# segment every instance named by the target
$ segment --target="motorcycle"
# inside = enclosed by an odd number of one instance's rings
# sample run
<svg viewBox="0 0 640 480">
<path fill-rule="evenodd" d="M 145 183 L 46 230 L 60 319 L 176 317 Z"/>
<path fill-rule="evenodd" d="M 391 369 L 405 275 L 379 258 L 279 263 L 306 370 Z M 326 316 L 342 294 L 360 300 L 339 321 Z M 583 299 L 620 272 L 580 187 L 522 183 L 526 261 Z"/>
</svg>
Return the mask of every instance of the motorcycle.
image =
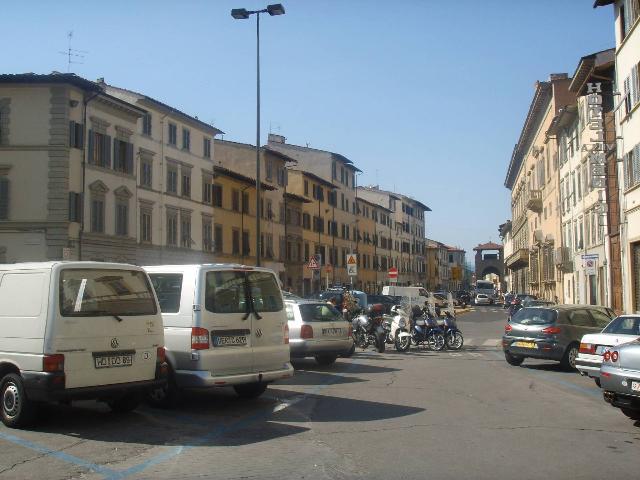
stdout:
<svg viewBox="0 0 640 480">
<path fill-rule="evenodd" d="M 451 313 L 447 311 L 445 315 L 443 327 L 445 340 L 445 344 L 448 349 L 455 350 L 459 350 L 463 347 L 464 339 L 462 333 L 458 328 L 455 318 Z"/>
<path fill-rule="evenodd" d="M 353 318 L 352 323 L 353 333 L 353 337 L 355 345 L 365 350 L 370 346 L 374 346 L 379 353 L 385 352 L 385 340 L 386 334 L 382 326 L 383 316 L 382 317 L 383 305 L 375 304 L 368 308 L 366 313 L 360 314 Z"/>
<path fill-rule="evenodd" d="M 445 339 L 443 330 L 437 323 L 435 319 L 429 313 L 422 314 L 422 316 L 415 318 L 411 333 L 411 339 L 414 344 L 419 345 L 426 345 L 429 349 L 439 351 L 443 350 L 445 347 Z"/>
</svg>

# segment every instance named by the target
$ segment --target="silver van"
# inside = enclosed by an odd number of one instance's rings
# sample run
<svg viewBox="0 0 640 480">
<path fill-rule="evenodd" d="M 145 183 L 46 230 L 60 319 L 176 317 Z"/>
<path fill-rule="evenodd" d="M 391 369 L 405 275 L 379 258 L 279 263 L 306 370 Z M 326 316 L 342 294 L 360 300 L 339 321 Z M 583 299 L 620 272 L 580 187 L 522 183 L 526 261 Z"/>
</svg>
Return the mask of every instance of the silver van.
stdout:
<svg viewBox="0 0 640 480">
<path fill-rule="evenodd" d="M 270 269 L 232 264 L 203 264 L 205 265 L 144 266 L 150 277 L 158 298 L 164 323 L 167 361 L 170 368 L 169 381 L 166 387 L 155 391 L 151 396 L 151 401 L 162 406 L 170 406 L 176 403 L 181 389 L 232 386 L 240 397 L 254 398 L 262 394 L 270 382 L 293 376 L 293 370 L 289 356 L 288 330 L 282 294 L 275 274 Z"/>
</svg>

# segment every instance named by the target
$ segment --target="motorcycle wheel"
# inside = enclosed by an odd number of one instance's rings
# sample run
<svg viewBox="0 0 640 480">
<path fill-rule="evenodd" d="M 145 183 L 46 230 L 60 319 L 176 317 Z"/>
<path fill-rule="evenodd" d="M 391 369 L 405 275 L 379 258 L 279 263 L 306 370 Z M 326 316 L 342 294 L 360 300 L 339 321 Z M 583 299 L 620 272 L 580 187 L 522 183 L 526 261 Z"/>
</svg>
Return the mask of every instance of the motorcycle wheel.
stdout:
<svg viewBox="0 0 640 480">
<path fill-rule="evenodd" d="M 463 335 L 459 332 L 452 332 L 448 334 L 445 339 L 446 341 L 446 348 L 453 350 L 460 350 L 464 343 Z"/>
<path fill-rule="evenodd" d="M 445 339 L 443 334 L 439 333 L 433 333 L 429 338 L 428 342 L 429 348 L 436 351 L 440 351 L 444 349 L 445 347 Z"/>
<path fill-rule="evenodd" d="M 411 344 L 411 337 L 409 336 L 405 336 L 403 337 L 397 336 L 395 340 L 395 347 L 398 352 L 405 352 L 410 348 Z"/>
</svg>

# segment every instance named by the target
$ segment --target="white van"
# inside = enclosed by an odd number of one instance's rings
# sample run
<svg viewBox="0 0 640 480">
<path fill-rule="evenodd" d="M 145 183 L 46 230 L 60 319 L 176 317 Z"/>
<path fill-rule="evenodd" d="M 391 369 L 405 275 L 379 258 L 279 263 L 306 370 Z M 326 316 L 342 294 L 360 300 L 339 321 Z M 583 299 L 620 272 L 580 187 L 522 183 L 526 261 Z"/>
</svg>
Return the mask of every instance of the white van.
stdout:
<svg viewBox="0 0 640 480">
<path fill-rule="evenodd" d="M 141 268 L 123 264 L 84 262 L 50 262 L 0 265 L 0 393 L 2 422 L 9 427 L 25 426 L 34 419 L 37 403 L 42 401 L 98 398 L 107 401 L 113 410 L 119 412 L 129 411 L 137 407 L 143 392 L 166 384 L 167 368 L 164 358 L 162 318 L 149 278 Z"/>
<path fill-rule="evenodd" d="M 232 264 L 207 264 L 201 265 L 150 266 L 145 268 L 150 277 L 158 298 L 164 322 L 167 359 L 170 369 L 168 386 L 151 394 L 151 401 L 160 406 L 172 406 L 177 401 L 180 389 L 227 386 L 233 386 L 239 396 L 249 398 L 258 397 L 265 391 L 269 382 L 291 377 L 294 371 L 290 361 L 288 329 L 282 294 L 275 274 L 269 269 Z"/>
<path fill-rule="evenodd" d="M 396 286 L 393 285 L 389 286 L 383 286 L 382 295 L 398 296 L 402 296 L 404 301 L 412 306 L 416 305 L 422 308 L 428 300 L 430 294 L 423 287 L 409 286 Z"/>
</svg>

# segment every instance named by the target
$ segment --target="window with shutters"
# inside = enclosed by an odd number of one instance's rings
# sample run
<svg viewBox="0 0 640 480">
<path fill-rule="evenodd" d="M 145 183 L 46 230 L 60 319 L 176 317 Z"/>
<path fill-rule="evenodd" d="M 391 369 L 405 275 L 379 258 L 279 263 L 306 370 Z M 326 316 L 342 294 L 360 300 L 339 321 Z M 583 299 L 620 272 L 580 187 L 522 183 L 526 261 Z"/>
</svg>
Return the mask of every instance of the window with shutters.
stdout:
<svg viewBox="0 0 640 480">
<path fill-rule="evenodd" d="M 178 193 L 178 166 L 173 164 L 168 164 L 167 169 L 167 179 L 166 192 L 177 195 Z"/>
<path fill-rule="evenodd" d="M 223 251 L 223 229 L 222 225 L 218 224 L 217 223 L 214 227 L 214 251 L 217 253 L 222 253 Z"/>
<path fill-rule="evenodd" d="M 7 176 L 0 176 L 0 220 L 9 220 L 9 207 L 10 205 L 9 200 L 10 184 L 9 180 Z"/>
<path fill-rule="evenodd" d="M 223 190 L 221 185 L 214 184 L 213 187 L 213 203 L 214 207 L 217 207 L 222 208 L 223 206 Z"/>
<path fill-rule="evenodd" d="M 623 82 L 623 93 L 624 111 L 625 116 L 631 113 L 632 107 L 632 101 L 631 82 L 631 78 L 629 75 Z"/>
<path fill-rule="evenodd" d="M 152 243 L 152 208 L 141 208 L 140 213 L 140 238 L 141 242 L 146 243 Z"/>
<path fill-rule="evenodd" d="M 183 128 L 182 131 L 182 149 L 185 150 L 189 151 L 190 149 L 190 130 Z"/>
<path fill-rule="evenodd" d="M 212 175 L 208 174 L 203 174 L 202 198 L 203 203 L 210 205 L 213 203 L 213 179 Z"/>
<path fill-rule="evenodd" d="M 232 231 L 232 254 L 235 255 L 239 255 L 240 253 L 240 232 L 239 230 L 234 228 Z"/>
<path fill-rule="evenodd" d="M 304 180 L 304 194 L 305 196 L 309 196 L 309 185 L 307 180 Z"/>
<path fill-rule="evenodd" d="M 75 148 L 82 149 L 84 145 L 84 125 L 71 120 L 69 123 L 69 148 Z"/>
<path fill-rule="evenodd" d="M 133 175 L 133 144 L 128 142 L 117 139 L 113 140 L 114 145 L 113 149 L 114 153 L 113 169 L 118 172 Z"/>
<path fill-rule="evenodd" d="M 69 192 L 69 222 L 76 222 L 80 223 L 82 216 L 82 194 L 74 192 Z"/>
<path fill-rule="evenodd" d="M 191 232 L 191 217 L 190 213 L 181 210 L 180 217 L 180 223 L 181 245 L 184 248 L 191 248 L 192 241 Z"/>
<path fill-rule="evenodd" d="M 184 197 L 191 198 L 191 168 L 187 167 L 183 165 L 181 169 L 181 195 Z"/>
<path fill-rule="evenodd" d="M 640 144 L 638 144 L 626 154 L 624 156 L 625 184 L 625 190 L 634 187 L 640 183 Z"/>
<path fill-rule="evenodd" d="M 203 140 L 203 156 L 206 158 L 211 158 L 211 141 L 210 139 L 205 137 Z"/>
<path fill-rule="evenodd" d="M 311 228 L 311 224 L 310 215 L 307 213 L 303 213 L 302 218 L 303 228 L 308 230 Z"/>
<path fill-rule="evenodd" d="M 273 159 L 271 158 L 266 158 L 265 160 L 265 164 L 266 180 L 271 181 L 273 178 Z"/>
<path fill-rule="evenodd" d="M 242 195 L 242 213 L 249 214 L 249 196 L 248 192 L 243 192 Z M 271 219 L 272 215 L 272 209 L 271 200 L 267 200 L 267 210 L 268 218 Z"/>
<path fill-rule="evenodd" d="M 104 225 L 105 203 L 104 196 L 100 196 L 94 195 L 91 201 L 91 232 L 96 233 L 104 233 Z"/>
<path fill-rule="evenodd" d="M 128 200 L 124 199 L 116 199 L 116 205 L 115 220 L 116 228 L 115 233 L 119 236 L 128 236 L 128 217 L 129 207 Z"/>
<path fill-rule="evenodd" d="M 169 145 L 176 146 L 177 144 L 177 125 L 173 124 L 174 123 L 169 123 L 168 126 L 168 141 Z"/>
<path fill-rule="evenodd" d="M 240 194 L 239 190 L 233 188 L 232 193 L 232 210 L 236 212 L 240 212 Z"/>
<path fill-rule="evenodd" d="M 152 188 L 152 173 L 153 169 L 152 166 L 153 164 L 151 159 L 147 158 L 142 158 L 140 162 L 140 185 L 144 187 Z"/>
<path fill-rule="evenodd" d="M 143 135 L 151 136 L 152 134 L 152 118 L 150 113 L 147 113 L 143 116 L 142 121 L 142 131 Z"/>
<path fill-rule="evenodd" d="M 167 218 L 166 223 L 167 227 L 167 246 L 177 246 L 178 242 L 178 212 L 173 209 L 168 209 L 166 214 Z"/>
<path fill-rule="evenodd" d="M 211 217 L 203 216 L 202 219 L 202 233 L 203 237 L 202 242 L 203 250 L 209 252 L 213 252 L 213 234 L 212 221 Z"/>
<path fill-rule="evenodd" d="M 88 163 L 105 168 L 111 168 L 111 137 L 107 135 L 90 130 L 89 133 L 88 156 Z"/>
</svg>

